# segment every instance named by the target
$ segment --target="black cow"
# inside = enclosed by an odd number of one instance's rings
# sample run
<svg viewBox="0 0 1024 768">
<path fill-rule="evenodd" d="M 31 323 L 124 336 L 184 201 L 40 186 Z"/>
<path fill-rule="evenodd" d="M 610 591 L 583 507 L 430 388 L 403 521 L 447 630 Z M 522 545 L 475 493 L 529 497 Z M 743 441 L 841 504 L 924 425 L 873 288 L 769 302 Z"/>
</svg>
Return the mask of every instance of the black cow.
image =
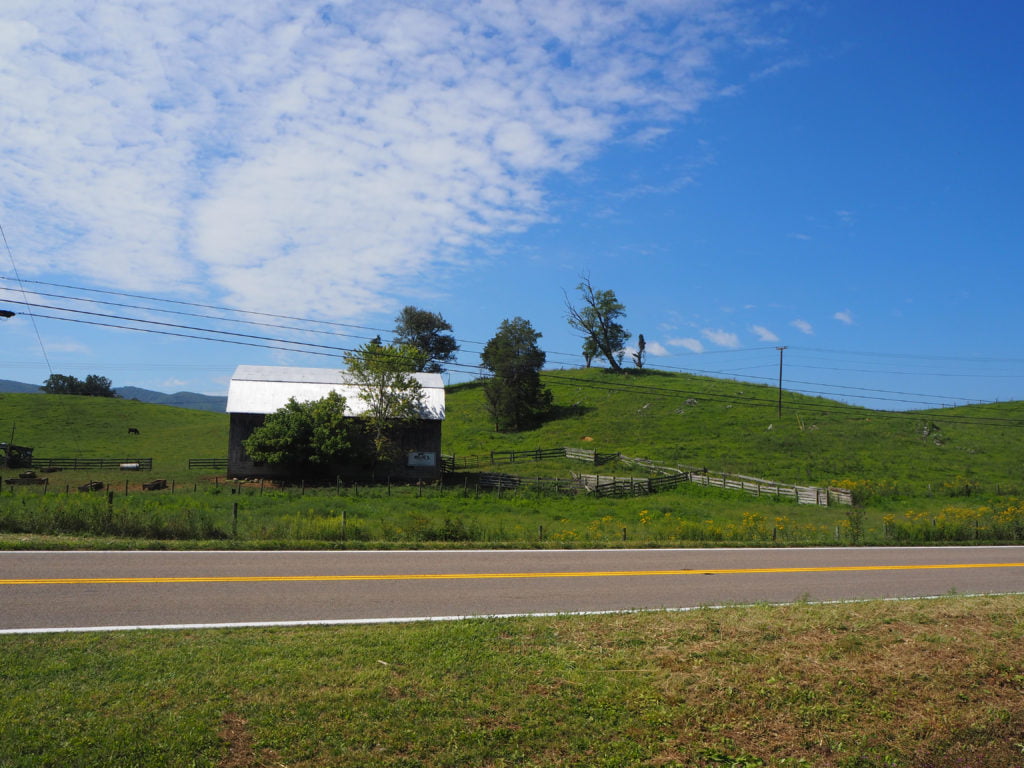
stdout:
<svg viewBox="0 0 1024 768">
<path fill-rule="evenodd" d="M 134 427 L 129 427 L 128 430 L 128 434 L 130 435 L 132 434 L 139 435 L 140 433 L 139 429 Z"/>
</svg>

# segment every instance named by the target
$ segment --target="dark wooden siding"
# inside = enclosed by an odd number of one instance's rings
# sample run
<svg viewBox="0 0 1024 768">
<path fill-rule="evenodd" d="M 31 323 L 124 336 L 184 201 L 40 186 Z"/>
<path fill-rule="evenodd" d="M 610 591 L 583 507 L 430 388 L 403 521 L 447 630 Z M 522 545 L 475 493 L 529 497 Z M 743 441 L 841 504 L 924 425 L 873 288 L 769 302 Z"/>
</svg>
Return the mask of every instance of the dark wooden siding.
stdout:
<svg viewBox="0 0 1024 768">
<path fill-rule="evenodd" d="M 399 458 L 394 463 L 374 465 L 371 461 L 334 467 L 328 472 L 329 476 L 339 476 L 345 479 L 364 481 L 384 480 L 388 477 L 398 480 L 434 480 L 440 476 L 441 429 L 443 421 L 437 420 L 422 420 L 409 425 L 404 425 L 396 429 L 391 436 L 399 450 Z M 231 413 L 230 418 L 227 473 L 229 477 L 249 477 L 282 478 L 288 477 L 290 473 L 279 466 L 255 464 L 245 451 L 242 443 L 267 417 L 263 414 Z M 429 466 L 408 466 L 406 458 L 410 453 L 433 454 L 433 464 Z M 368 442 L 361 451 L 368 457 L 372 451 Z"/>
</svg>

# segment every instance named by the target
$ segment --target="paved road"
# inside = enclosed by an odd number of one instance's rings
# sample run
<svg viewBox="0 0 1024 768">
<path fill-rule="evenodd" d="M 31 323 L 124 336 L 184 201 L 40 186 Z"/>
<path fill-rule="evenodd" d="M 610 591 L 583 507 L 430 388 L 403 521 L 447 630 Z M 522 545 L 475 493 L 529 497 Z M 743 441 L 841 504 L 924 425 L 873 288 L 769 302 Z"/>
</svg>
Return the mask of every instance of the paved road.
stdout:
<svg viewBox="0 0 1024 768">
<path fill-rule="evenodd" d="M 462 616 L 696 607 L 729 603 L 812 601 L 942 595 L 954 590 L 963 593 L 1024 592 L 1024 547 L 903 548 L 407 552 L 0 552 L 0 631 L 311 622 L 352 622 Z"/>
</svg>

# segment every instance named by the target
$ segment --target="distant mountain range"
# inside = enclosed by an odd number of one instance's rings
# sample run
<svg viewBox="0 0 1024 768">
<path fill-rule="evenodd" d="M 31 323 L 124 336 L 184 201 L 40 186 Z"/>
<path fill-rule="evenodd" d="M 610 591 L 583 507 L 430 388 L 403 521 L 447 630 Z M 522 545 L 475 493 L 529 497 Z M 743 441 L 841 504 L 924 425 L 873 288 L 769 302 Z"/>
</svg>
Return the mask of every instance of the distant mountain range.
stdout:
<svg viewBox="0 0 1024 768">
<path fill-rule="evenodd" d="M 198 393 L 184 391 L 171 394 L 130 386 L 114 387 L 118 396 L 123 399 L 137 400 L 141 402 L 159 404 L 190 409 L 224 413 L 226 409 L 227 397 L 206 395 Z M 41 393 L 41 386 L 8 380 L 0 380 L 0 393 Z"/>
</svg>

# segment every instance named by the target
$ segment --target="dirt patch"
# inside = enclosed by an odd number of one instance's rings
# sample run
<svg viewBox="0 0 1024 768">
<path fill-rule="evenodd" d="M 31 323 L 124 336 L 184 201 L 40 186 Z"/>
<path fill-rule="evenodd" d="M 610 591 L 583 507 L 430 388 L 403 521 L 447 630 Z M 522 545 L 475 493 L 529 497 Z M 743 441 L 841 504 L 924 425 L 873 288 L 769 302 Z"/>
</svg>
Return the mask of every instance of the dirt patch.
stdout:
<svg viewBox="0 0 1024 768">
<path fill-rule="evenodd" d="M 234 713 L 227 713 L 223 719 L 223 727 L 218 735 L 226 744 L 228 749 L 227 753 L 218 764 L 219 768 L 266 768 L 284 766 L 277 755 L 271 750 L 262 749 L 257 752 L 254 747 L 253 737 L 248 727 L 248 722 L 240 716 Z"/>
</svg>

